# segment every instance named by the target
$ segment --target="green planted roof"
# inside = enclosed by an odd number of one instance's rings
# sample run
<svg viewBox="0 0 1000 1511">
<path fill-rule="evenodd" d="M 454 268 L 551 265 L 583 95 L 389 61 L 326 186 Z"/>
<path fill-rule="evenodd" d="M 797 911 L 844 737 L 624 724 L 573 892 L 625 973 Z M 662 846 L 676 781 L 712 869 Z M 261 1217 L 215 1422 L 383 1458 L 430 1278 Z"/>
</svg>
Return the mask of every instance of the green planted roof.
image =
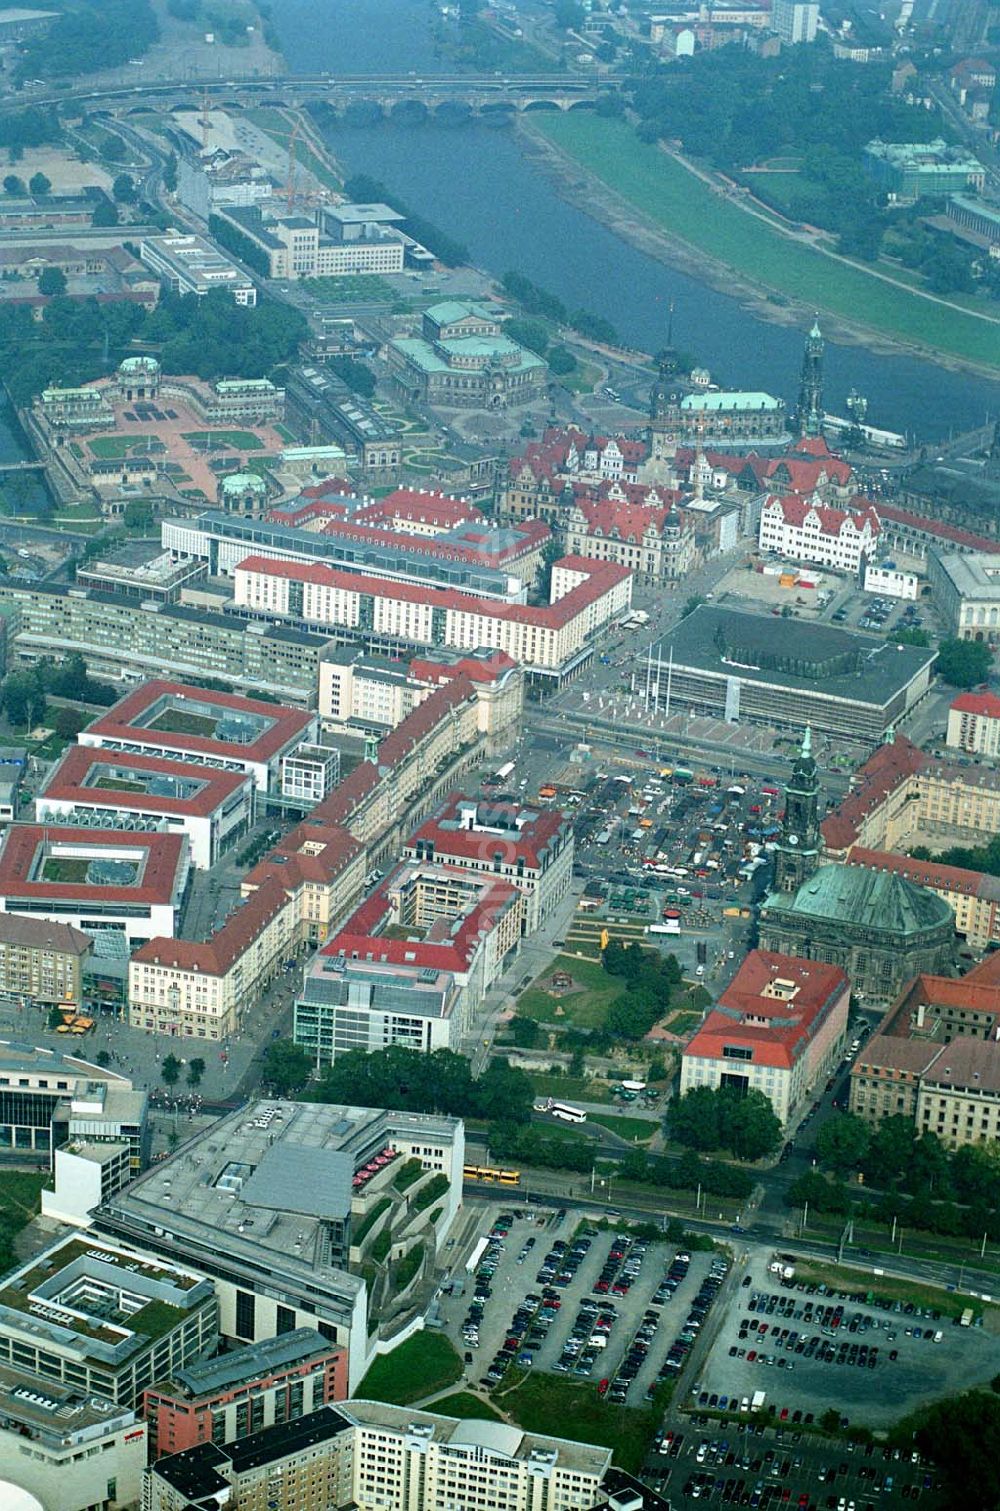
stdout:
<svg viewBox="0 0 1000 1511">
<path fill-rule="evenodd" d="M 827 865 L 820 868 L 792 894 L 770 894 L 764 905 L 764 916 L 774 919 L 817 919 L 901 937 L 915 937 L 953 921 L 952 910 L 938 894 L 916 885 L 896 874 L 859 866 Z"/>
</svg>

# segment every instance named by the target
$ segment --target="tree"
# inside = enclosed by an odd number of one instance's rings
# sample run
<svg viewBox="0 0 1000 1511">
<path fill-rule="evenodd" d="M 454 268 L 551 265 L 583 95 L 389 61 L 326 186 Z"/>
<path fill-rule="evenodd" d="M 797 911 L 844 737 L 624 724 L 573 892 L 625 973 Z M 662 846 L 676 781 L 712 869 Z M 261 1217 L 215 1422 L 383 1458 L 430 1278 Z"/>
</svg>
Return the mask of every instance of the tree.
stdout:
<svg viewBox="0 0 1000 1511">
<path fill-rule="evenodd" d="M 518 1015 L 514 1017 L 510 1025 L 513 1039 L 515 1046 L 522 1048 L 531 1048 L 537 1043 L 540 1035 L 539 1023 L 534 1019 Z"/>
<path fill-rule="evenodd" d="M 205 1073 L 206 1065 L 205 1060 L 200 1057 L 195 1057 L 189 1062 L 187 1079 L 188 1085 L 195 1089 L 201 1082 Z"/>
<path fill-rule="evenodd" d="M 169 1053 L 164 1059 L 161 1066 L 161 1078 L 168 1087 L 175 1086 L 180 1077 L 181 1069 L 181 1064 L 179 1060 L 173 1053 Z"/>
<path fill-rule="evenodd" d="M 46 297 L 58 297 L 64 295 L 67 289 L 67 279 L 61 268 L 50 266 L 43 269 L 38 278 L 38 289 L 40 294 Z"/>
<path fill-rule="evenodd" d="M 165 161 L 162 176 L 163 185 L 168 193 L 173 193 L 177 190 L 178 178 L 178 159 L 176 153 L 171 153 Z"/>
<path fill-rule="evenodd" d="M 51 181 L 42 171 L 38 171 L 29 179 L 29 189 L 32 195 L 46 197 L 50 192 L 52 187 Z"/>
<path fill-rule="evenodd" d="M 954 687 L 969 688 L 987 679 L 992 665 L 992 657 L 988 646 L 980 642 L 951 638 L 940 641 L 938 656 L 935 669 L 945 682 Z"/>
<path fill-rule="evenodd" d="M 506 321 L 503 328 L 505 334 L 513 341 L 540 356 L 545 358 L 548 351 L 549 343 L 547 328 L 540 320 L 512 317 Z"/>
<path fill-rule="evenodd" d="M 31 728 L 45 718 L 46 699 L 38 668 L 34 667 L 24 671 L 9 673 L 2 683 L 2 703 L 11 725 L 21 728 Z"/>
<path fill-rule="evenodd" d="M 112 186 L 112 193 L 115 200 L 120 203 L 132 204 L 138 200 L 138 191 L 135 181 L 129 173 L 121 173 L 115 179 Z"/>
<path fill-rule="evenodd" d="M 309 1079 L 312 1068 L 312 1060 L 306 1051 L 300 1046 L 285 1040 L 277 1040 L 268 1045 L 263 1056 L 262 1079 L 273 1088 L 277 1095 L 286 1096 L 304 1087 Z"/>
<path fill-rule="evenodd" d="M 63 705 L 55 709 L 52 722 L 57 734 L 65 739 L 75 741 L 77 735 L 90 721 L 91 715 L 83 710 Z"/>
<path fill-rule="evenodd" d="M 538 594 L 541 601 L 545 603 L 549 602 L 551 594 L 551 588 L 552 570 L 556 562 L 560 560 L 564 554 L 561 545 L 553 534 L 543 545 L 541 555 L 541 565 L 538 582 Z"/>
<path fill-rule="evenodd" d="M 682 618 L 687 617 L 706 601 L 701 595 L 691 595 L 685 602 L 681 615 Z"/>
<path fill-rule="evenodd" d="M 146 529 L 153 525 L 155 520 L 155 510 L 151 501 L 144 499 L 130 500 L 126 505 L 124 515 L 124 523 L 128 529 Z"/>
<path fill-rule="evenodd" d="M 909 645 L 923 648 L 930 646 L 930 638 L 927 631 L 919 627 L 906 627 L 887 630 L 887 638 L 896 644 Z"/>
<path fill-rule="evenodd" d="M 105 228 L 115 226 L 119 223 L 120 218 L 118 210 L 110 200 L 105 198 L 98 201 L 92 216 L 92 226 L 98 228 Z"/>
<path fill-rule="evenodd" d="M 904 1181 L 909 1170 L 916 1142 L 915 1124 L 903 1113 L 882 1119 L 872 1138 L 868 1152 L 864 1159 L 863 1166 L 867 1179 L 878 1188 L 887 1189 Z"/>
<path fill-rule="evenodd" d="M 578 30 L 585 22 L 585 12 L 580 0 L 555 0 L 554 12 L 556 24 L 563 31 Z"/>
<path fill-rule="evenodd" d="M 111 1060 L 110 1053 L 106 1050 L 101 1050 L 96 1057 L 96 1062 L 103 1068 L 110 1066 Z"/>
<path fill-rule="evenodd" d="M 868 1152 L 871 1138 L 868 1126 L 854 1114 L 842 1113 L 832 1116 L 820 1129 L 816 1138 L 815 1147 L 817 1156 L 823 1165 L 839 1174 L 856 1168 L 861 1164 Z"/>
<path fill-rule="evenodd" d="M 743 1093 L 733 1087 L 695 1087 L 671 1103 L 667 1119 L 670 1137 L 690 1148 L 704 1150 L 727 1148 L 738 1160 L 755 1161 L 771 1153 L 781 1140 L 781 1124 L 765 1094 L 753 1088 Z"/>
<path fill-rule="evenodd" d="M 372 372 L 364 363 L 345 355 L 331 357 L 327 365 L 354 392 L 369 400 L 375 393 L 376 381 Z"/>
<path fill-rule="evenodd" d="M 551 371 L 558 376 L 568 375 L 576 370 L 577 364 L 576 360 L 568 348 L 560 344 L 550 348 L 547 359 Z"/>
<path fill-rule="evenodd" d="M 23 179 L 14 174 L 8 174 L 3 181 L 3 187 L 5 192 L 12 196 L 23 196 L 26 192 L 26 186 Z"/>
<path fill-rule="evenodd" d="M 937 1465 L 944 1478 L 946 1505 L 954 1511 L 972 1511 L 973 1507 L 986 1509 L 1000 1505 L 1000 1399 L 986 1391 L 970 1391 L 960 1396 L 935 1403 L 923 1413 L 916 1434 L 917 1446 Z"/>
</svg>

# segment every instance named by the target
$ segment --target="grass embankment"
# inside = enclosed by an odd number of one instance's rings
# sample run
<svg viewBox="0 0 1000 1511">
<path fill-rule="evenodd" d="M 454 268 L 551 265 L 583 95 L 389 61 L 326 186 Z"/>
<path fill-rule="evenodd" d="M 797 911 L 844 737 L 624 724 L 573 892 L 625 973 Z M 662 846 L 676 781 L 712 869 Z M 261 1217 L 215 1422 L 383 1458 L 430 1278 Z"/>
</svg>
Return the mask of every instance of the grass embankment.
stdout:
<svg viewBox="0 0 1000 1511">
<path fill-rule="evenodd" d="M 40 1192 L 49 1183 L 47 1172 L 32 1172 L 4 1170 L 0 1182 L 0 1273 L 4 1273 L 16 1263 L 14 1243 L 17 1236 L 40 1210 Z"/>
<path fill-rule="evenodd" d="M 575 112 L 533 117 L 534 128 L 599 178 L 665 232 L 730 267 L 755 284 L 891 338 L 915 342 L 955 357 L 1000 369 L 1000 326 L 929 300 L 879 279 L 858 265 L 839 262 L 756 219 L 657 147 L 641 143 L 629 124 Z"/>
<path fill-rule="evenodd" d="M 637 1472 L 641 1467 L 654 1432 L 662 1416 L 664 1402 L 656 1409 L 640 1410 L 614 1407 L 598 1397 L 593 1381 L 585 1383 L 546 1374 L 521 1375 L 516 1371 L 513 1385 L 504 1384 L 492 1393 L 494 1402 L 526 1431 L 612 1448 L 616 1464 L 627 1471 Z"/>
<path fill-rule="evenodd" d="M 441 1334 L 424 1330 L 410 1337 L 388 1354 L 380 1356 L 372 1363 L 356 1393 L 359 1398 L 401 1405 L 410 1404 L 447 1387 L 460 1379 L 463 1372 L 461 1359 L 446 1337 Z"/>
<path fill-rule="evenodd" d="M 501 1414 L 487 1401 L 471 1392 L 461 1391 L 434 1401 L 432 1410 L 436 1413 L 462 1419 L 484 1419 L 498 1422 L 503 1420 Z"/>
<path fill-rule="evenodd" d="M 951 1292 L 941 1288 L 884 1275 L 870 1275 L 865 1271 L 814 1261 L 795 1258 L 795 1281 L 825 1285 L 830 1289 L 852 1294 L 864 1293 L 875 1301 L 912 1303 L 923 1308 L 940 1311 L 942 1317 L 953 1318 L 961 1315 L 970 1304 L 969 1296 Z M 996 1305 L 976 1300 L 972 1303 L 974 1311 L 997 1314 L 1000 1310 Z"/>
</svg>

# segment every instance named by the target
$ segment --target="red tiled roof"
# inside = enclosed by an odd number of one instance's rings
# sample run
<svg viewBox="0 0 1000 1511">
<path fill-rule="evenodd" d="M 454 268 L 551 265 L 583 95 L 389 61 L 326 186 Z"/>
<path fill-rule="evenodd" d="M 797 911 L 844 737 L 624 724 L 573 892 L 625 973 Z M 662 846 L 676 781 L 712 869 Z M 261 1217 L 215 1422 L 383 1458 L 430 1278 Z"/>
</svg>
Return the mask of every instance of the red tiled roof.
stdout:
<svg viewBox="0 0 1000 1511">
<path fill-rule="evenodd" d="M 238 564 L 236 570 L 257 575 L 282 577 L 398 601 L 419 603 L 477 615 L 558 630 L 572 621 L 574 617 L 615 585 L 631 576 L 628 569 L 615 563 L 593 561 L 586 558 L 569 556 L 561 558 L 555 565 L 583 574 L 586 580 L 578 584 L 554 604 L 538 607 L 521 604 L 508 604 L 463 593 L 456 590 L 389 580 L 345 571 L 317 563 L 302 563 L 249 556 Z"/>
<path fill-rule="evenodd" d="M 464 498 L 458 498 L 433 490 L 425 491 L 402 487 L 366 505 L 357 515 L 359 522 L 372 523 L 389 523 L 395 518 L 436 525 L 445 530 L 468 520 L 483 521 L 484 517 L 480 509 Z"/>
<path fill-rule="evenodd" d="M 960 694 L 952 701 L 950 708 L 954 711 L 992 718 L 1000 718 L 1000 697 L 992 693 L 965 692 Z"/>
<path fill-rule="evenodd" d="M 105 806 L 129 811 L 170 814 L 180 816 L 206 817 L 214 812 L 249 779 L 244 773 L 144 755 L 124 754 L 101 747 L 76 745 L 67 749 L 40 796 L 48 800 Z M 101 768 L 126 768 L 154 777 L 159 775 L 202 783 L 200 790 L 187 799 L 106 787 L 89 780 Z"/>
<path fill-rule="evenodd" d="M 821 831 L 827 847 L 839 851 L 855 842 L 863 819 L 886 798 L 901 782 L 923 769 L 927 761 L 925 754 L 904 735 L 896 734 L 893 742 L 880 746 L 855 774 L 852 788 L 837 808 L 821 822 Z"/>
<path fill-rule="evenodd" d="M 851 988 L 846 973 L 837 966 L 771 951 L 751 950 L 716 1006 L 684 1050 L 685 1057 L 720 1058 L 725 1046 L 735 1044 L 753 1047 L 753 1063 L 789 1069 L 806 1050 L 810 1040 L 823 1023 L 829 1010 Z M 787 1001 L 762 994 L 774 980 L 791 981 L 798 989 L 793 1000 Z M 755 1023 L 746 1019 L 764 1019 Z"/>
<path fill-rule="evenodd" d="M 168 904 L 173 894 L 186 842 L 183 835 L 146 832 L 79 828 L 49 824 L 13 824 L 7 830 L 0 849 L 0 895 L 8 899 L 28 898 L 39 901 L 79 900 L 82 906 L 98 898 L 129 904 Z M 47 842 L 80 845 L 97 850 L 129 848 L 143 850 L 144 856 L 141 879 L 137 884 L 111 884 L 99 886 L 84 882 L 44 881 L 32 879 L 32 871 L 38 857 L 39 847 Z"/>
<path fill-rule="evenodd" d="M 977 897 L 982 896 L 989 898 L 992 893 L 1000 901 L 1000 881 L 984 873 L 931 861 L 920 860 L 905 855 L 853 846 L 846 863 L 894 873 L 903 876 L 913 883 L 936 890 Z"/>
<path fill-rule="evenodd" d="M 244 901 L 235 908 L 220 928 L 205 942 L 189 941 L 159 937 L 151 940 L 133 953 L 132 961 L 201 972 L 207 975 L 224 975 L 288 903 L 285 888 L 274 878 L 268 878 Z"/>
<path fill-rule="evenodd" d="M 1000 1015 L 1000 985 L 992 985 L 975 978 L 980 967 L 976 967 L 963 978 L 952 978 L 924 973 L 908 985 L 902 995 L 903 1003 L 915 1005 L 923 1004 L 971 1010 Z M 994 954 L 986 957 L 986 960 L 997 960 L 1000 956 Z M 890 1014 L 894 1025 L 897 1017 L 895 1010 Z"/>
<path fill-rule="evenodd" d="M 305 711 L 235 695 L 161 680 L 154 680 L 145 683 L 113 705 L 109 711 L 92 722 L 84 732 L 121 740 L 207 755 L 228 760 L 266 762 L 303 734 L 314 717 Z M 139 726 L 138 721 L 158 699 L 165 696 L 206 704 L 223 712 L 245 713 L 266 718 L 271 724 L 257 739 L 246 745 L 239 745 L 191 734 L 157 730 Z"/>
<path fill-rule="evenodd" d="M 363 845 L 342 825 L 313 820 L 310 816 L 298 825 L 272 848 L 243 879 L 242 888 L 248 890 L 259 887 L 270 877 L 278 880 L 288 894 L 307 882 L 328 886 L 340 876 L 364 851 Z"/>
<path fill-rule="evenodd" d="M 481 803 L 476 799 L 454 792 L 441 807 L 412 834 L 407 844 L 408 851 L 420 841 L 433 842 L 436 858 L 460 857 L 464 859 L 478 859 L 490 867 L 498 855 L 502 864 L 514 865 L 520 857 L 527 866 L 537 869 L 544 864 L 547 855 L 560 832 L 569 833 L 569 826 L 564 814 L 556 809 L 525 809 L 516 804 Z M 518 828 L 475 830 L 457 828 L 460 805 L 477 804 L 485 818 L 491 812 L 512 820 L 519 814 L 531 816 Z"/>
<path fill-rule="evenodd" d="M 1000 541 L 980 536 L 964 529 L 880 502 L 878 508 L 883 520 L 898 523 L 933 538 L 941 539 L 968 549 L 994 554 L 1000 553 Z"/>
<path fill-rule="evenodd" d="M 462 974 L 470 968 L 481 939 L 496 927 L 502 915 L 520 896 L 518 889 L 506 882 L 496 881 L 484 886 L 477 903 L 463 916 L 447 939 L 439 941 L 415 941 L 384 937 L 378 932 L 390 921 L 391 909 L 388 893 L 403 868 L 399 868 L 389 876 L 346 922 L 344 926 L 321 950 L 320 954 L 354 956 L 363 962 L 366 958 L 415 970 L 432 969 Z M 469 882 L 469 873 L 460 869 L 434 866 Z"/>
<path fill-rule="evenodd" d="M 662 533 L 665 521 L 674 512 L 671 504 L 652 507 L 615 502 L 610 500 L 592 501 L 577 499 L 577 506 L 584 516 L 591 534 L 599 531 L 605 537 L 616 537 L 622 540 L 632 539 L 639 544 L 649 528 Z"/>
<path fill-rule="evenodd" d="M 806 456 L 814 458 L 828 458 L 834 456 L 822 434 L 810 437 L 804 436 L 795 441 L 789 449 L 790 454 Z"/>
<path fill-rule="evenodd" d="M 866 523 L 873 535 L 878 536 L 881 527 L 874 508 L 867 508 L 857 511 L 840 509 L 791 494 L 781 496 L 769 495 L 762 507 L 766 509 L 780 508 L 785 523 L 801 529 L 810 514 L 815 514 L 819 520 L 820 534 L 839 537 L 847 525 L 858 534 L 862 534 Z"/>
<path fill-rule="evenodd" d="M 442 683 L 452 680 L 459 675 L 474 683 L 494 682 L 519 664 L 503 650 L 493 650 L 486 659 L 469 656 L 453 662 L 436 661 L 432 652 L 412 659 L 409 665 L 409 673 L 414 679 Z"/>
</svg>

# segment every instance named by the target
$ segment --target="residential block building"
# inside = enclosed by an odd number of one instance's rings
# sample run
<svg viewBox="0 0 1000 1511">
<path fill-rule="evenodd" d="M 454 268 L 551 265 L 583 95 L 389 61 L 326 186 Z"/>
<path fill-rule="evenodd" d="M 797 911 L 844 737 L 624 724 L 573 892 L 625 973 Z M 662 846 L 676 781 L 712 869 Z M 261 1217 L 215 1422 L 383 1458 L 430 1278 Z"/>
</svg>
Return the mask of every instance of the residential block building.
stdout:
<svg viewBox="0 0 1000 1511">
<path fill-rule="evenodd" d="M 574 845 L 572 824 L 565 814 L 558 810 L 536 809 L 512 803 L 486 802 L 454 793 L 410 836 L 402 853 L 414 861 L 443 862 L 450 867 L 499 878 L 511 884 L 525 895 L 524 934 L 531 934 L 547 921 L 568 892 L 572 876 Z"/>
<path fill-rule="evenodd" d="M 912 1117 L 919 1133 L 930 1132 L 952 1147 L 994 1141 L 1000 1134 L 1000 991 L 993 978 L 993 956 L 983 964 L 960 980 L 923 974 L 908 985 L 857 1057 L 851 1072 L 849 1110 L 875 1127 L 887 1115 Z"/>
<path fill-rule="evenodd" d="M 230 1444 L 272 1426 L 294 1421 L 347 1396 L 347 1362 L 345 1350 L 329 1343 L 316 1329 L 303 1326 L 212 1358 L 196 1361 L 178 1370 L 172 1379 L 161 1381 L 143 1391 L 141 1410 L 149 1435 L 149 1454 L 153 1460 L 205 1443 Z"/>
<path fill-rule="evenodd" d="M 950 705 L 945 743 L 968 754 L 987 757 L 995 760 L 1000 754 L 1000 698 L 991 693 L 969 692 L 959 694 Z"/>
<path fill-rule="evenodd" d="M 79 652 L 92 673 L 107 679 L 129 683 L 166 676 L 182 680 L 186 677 L 214 678 L 250 693 L 265 692 L 287 703 L 305 705 L 314 697 L 319 656 L 329 637 L 283 624 L 249 626 L 236 616 L 184 604 L 162 604 L 153 609 L 129 598 L 51 583 L 22 583 L 11 577 L 0 580 L 0 603 L 12 607 L 11 652 L 22 665 Z"/>
<path fill-rule="evenodd" d="M 846 1034 L 851 986 L 844 969 L 823 962 L 756 949 L 747 956 L 739 970 L 682 1053 L 681 1092 L 700 1086 L 758 1090 L 768 1097 L 783 1125 L 792 1120 L 812 1091 L 827 1078 L 843 1050 Z"/>
<path fill-rule="evenodd" d="M 82 966 L 92 947 L 88 935 L 69 924 L 2 911 L 0 915 L 0 991 L 6 997 L 19 1000 L 22 1006 L 30 1005 L 46 1008 L 58 1005 L 80 1005 L 82 998 Z"/>
<path fill-rule="evenodd" d="M 460 1421 L 428 1412 L 354 1399 L 337 1408 L 326 1406 L 293 1424 L 270 1428 L 246 1440 L 226 1446 L 204 1445 L 156 1462 L 147 1472 L 143 1504 L 147 1511 L 186 1511 L 191 1504 L 223 1503 L 238 1511 L 266 1502 L 276 1511 L 326 1511 L 354 1506 L 360 1511 L 403 1511 L 417 1504 L 425 1511 L 448 1511 L 460 1484 L 463 1504 L 470 1511 L 666 1511 L 666 1502 L 611 1466 L 611 1450 L 525 1432 L 511 1425 L 476 1419 Z"/>
<path fill-rule="evenodd" d="M 496 648 L 523 666 L 528 677 L 557 685 L 593 656 L 593 639 L 614 616 L 628 608 L 631 600 L 631 573 L 614 563 L 594 563 L 579 557 L 565 557 L 553 567 L 550 603 L 543 607 L 498 602 L 451 589 L 428 587 L 349 573 L 323 565 L 309 566 L 250 555 L 235 569 L 235 605 L 256 615 L 300 624 L 348 639 L 376 641 L 386 649 L 435 646 Z"/>
</svg>

